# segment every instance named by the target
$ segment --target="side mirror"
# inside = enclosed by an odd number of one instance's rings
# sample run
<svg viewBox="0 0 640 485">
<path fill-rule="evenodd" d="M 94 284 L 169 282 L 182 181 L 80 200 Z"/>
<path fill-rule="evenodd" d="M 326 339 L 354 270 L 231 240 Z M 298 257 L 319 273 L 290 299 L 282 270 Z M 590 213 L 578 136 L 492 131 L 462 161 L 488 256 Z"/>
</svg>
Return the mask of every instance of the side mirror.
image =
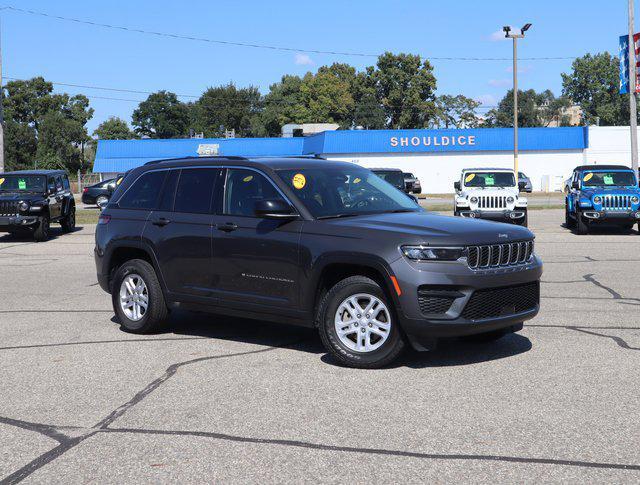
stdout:
<svg viewBox="0 0 640 485">
<path fill-rule="evenodd" d="M 571 184 L 571 188 L 577 190 L 579 189 L 579 182 L 577 181 L 573 181 Z"/>
<path fill-rule="evenodd" d="M 269 219 L 294 219 L 298 217 L 298 215 L 290 205 L 281 199 L 265 199 L 263 200 L 256 201 L 254 208 L 254 212 L 257 217 Z"/>
<path fill-rule="evenodd" d="M 454 188 L 456 191 L 460 191 L 461 190 L 461 186 L 459 181 L 455 181 L 457 182 L 454 182 Z"/>
<path fill-rule="evenodd" d="M 519 184 L 518 185 L 519 191 L 524 191 L 526 188 L 526 182 L 521 181 L 517 183 Z"/>
<path fill-rule="evenodd" d="M 116 183 L 114 182 L 112 182 L 108 184 L 107 189 L 108 191 L 113 192 L 114 192 L 116 188 Z"/>
</svg>

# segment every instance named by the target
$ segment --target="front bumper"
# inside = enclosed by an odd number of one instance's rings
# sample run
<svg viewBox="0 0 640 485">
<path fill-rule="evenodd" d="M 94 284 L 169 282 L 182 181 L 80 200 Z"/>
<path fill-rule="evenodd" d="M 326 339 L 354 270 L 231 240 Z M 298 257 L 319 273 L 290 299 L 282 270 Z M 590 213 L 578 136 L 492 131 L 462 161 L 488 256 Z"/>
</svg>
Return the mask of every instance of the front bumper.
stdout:
<svg viewBox="0 0 640 485">
<path fill-rule="evenodd" d="M 516 208 L 512 210 L 493 211 L 464 209 L 459 210 L 460 215 L 464 217 L 511 222 L 519 222 L 526 216 L 526 208 Z"/>
<path fill-rule="evenodd" d="M 587 220 L 594 223 L 600 222 L 621 223 L 627 223 L 640 222 L 640 210 L 614 211 L 600 210 L 588 209 L 581 212 L 582 216 Z"/>
<path fill-rule="evenodd" d="M 20 229 L 31 229 L 35 227 L 39 222 L 39 216 L 23 215 L 15 215 L 11 216 L 0 216 L 0 232 L 7 232 Z"/>
<path fill-rule="evenodd" d="M 488 332 L 496 330 L 514 331 L 520 329 L 523 322 L 536 316 L 539 310 L 539 292 L 534 303 L 519 311 L 505 307 L 505 311 L 487 318 L 470 319 L 464 317 L 467 306 L 472 300 L 474 293 L 483 290 L 488 291 L 521 287 L 539 282 L 543 271 L 541 259 L 534 255 L 530 261 L 525 264 L 482 270 L 471 270 L 466 264 L 458 262 L 444 263 L 415 263 L 402 258 L 393 263 L 392 268 L 402 290 L 402 294 L 398 297 L 399 309 L 397 315 L 404 332 L 415 349 L 421 350 L 433 348 L 439 338 L 462 336 Z M 423 289 L 456 293 L 455 298 L 446 312 L 438 315 L 426 313 L 420 304 L 419 294 Z"/>
</svg>

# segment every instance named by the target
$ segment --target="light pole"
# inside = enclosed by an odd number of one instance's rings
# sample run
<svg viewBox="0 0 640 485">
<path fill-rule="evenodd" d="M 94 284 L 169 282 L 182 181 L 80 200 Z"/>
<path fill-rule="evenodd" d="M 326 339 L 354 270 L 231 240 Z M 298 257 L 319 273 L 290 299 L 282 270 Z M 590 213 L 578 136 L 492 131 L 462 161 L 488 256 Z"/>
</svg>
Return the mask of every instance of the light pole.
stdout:
<svg viewBox="0 0 640 485">
<path fill-rule="evenodd" d="M 513 91 L 514 113 L 514 171 L 516 175 L 516 181 L 518 178 L 519 169 L 518 164 L 518 95 L 517 72 L 517 40 L 524 37 L 526 32 L 532 25 L 531 23 L 527 23 L 520 29 L 520 33 L 511 33 L 511 26 L 504 26 L 503 29 L 506 38 L 511 38 L 513 41 Z"/>
<path fill-rule="evenodd" d="M 634 0 L 628 0 L 628 48 L 629 70 L 629 92 L 630 114 L 631 156 L 632 168 L 634 173 L 638 174 L 638 152 L 637 129 L 637 119 L 636 108 L 637 104 L 636 85 L 637 79 L 636 50 L 634 38 Z"/>
</svg>

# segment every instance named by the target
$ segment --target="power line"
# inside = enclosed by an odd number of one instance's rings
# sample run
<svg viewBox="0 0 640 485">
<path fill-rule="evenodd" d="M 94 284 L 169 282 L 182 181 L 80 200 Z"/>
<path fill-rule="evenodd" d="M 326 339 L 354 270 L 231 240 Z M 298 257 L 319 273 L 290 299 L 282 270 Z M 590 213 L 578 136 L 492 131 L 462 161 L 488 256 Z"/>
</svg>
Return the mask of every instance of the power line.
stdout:
<svg viewBox="0 0 640 485">
<path fill-rule="evenodd" d="M 104 23 L 50 14 L 44 12 L 10 6 L 5 6 L 0 9 L 35 16 L 43 17 L 97 27 L 168 38 L 232 46 L 292 52 L 346 56 L 366 57 L 377 58 L 380 54 L 354 52 L 296 48 L 292 47 L 215 39 L 163 32 L 153 31 Z M 500 57 L 459 57 L 449 56 L 443 57 L 425 56 L 428 60 L 451 61 L 510 61 L 512 58 Z M 575 55 L 565 57 L 521 57 L 520 60 L 533 61 L 568 60 L 575 60 Z"/>
</svg>

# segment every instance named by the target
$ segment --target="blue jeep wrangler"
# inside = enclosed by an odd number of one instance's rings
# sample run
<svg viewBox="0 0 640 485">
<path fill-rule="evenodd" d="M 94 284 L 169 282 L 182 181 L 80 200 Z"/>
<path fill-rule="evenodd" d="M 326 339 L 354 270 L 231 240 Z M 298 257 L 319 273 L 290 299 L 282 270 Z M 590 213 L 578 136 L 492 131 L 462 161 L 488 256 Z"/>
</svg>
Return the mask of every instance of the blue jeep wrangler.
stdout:
<svg viewBox="0 0 640 485">
<path fill-rule="evenodd" d="M 620 165 L 584 165 L 575 168 L 570 181 L 570 189 L 565 201 L 565 219 L 566 227 L 573 229 L 579 234 L 587 234 L 591 226 L 603 223 L 615 225 L 631 230 L 634 224 L 638 222 L 640 230 L 640 190 L 638 186 L 638 178 L 631 168 Z"/>
</svg>

